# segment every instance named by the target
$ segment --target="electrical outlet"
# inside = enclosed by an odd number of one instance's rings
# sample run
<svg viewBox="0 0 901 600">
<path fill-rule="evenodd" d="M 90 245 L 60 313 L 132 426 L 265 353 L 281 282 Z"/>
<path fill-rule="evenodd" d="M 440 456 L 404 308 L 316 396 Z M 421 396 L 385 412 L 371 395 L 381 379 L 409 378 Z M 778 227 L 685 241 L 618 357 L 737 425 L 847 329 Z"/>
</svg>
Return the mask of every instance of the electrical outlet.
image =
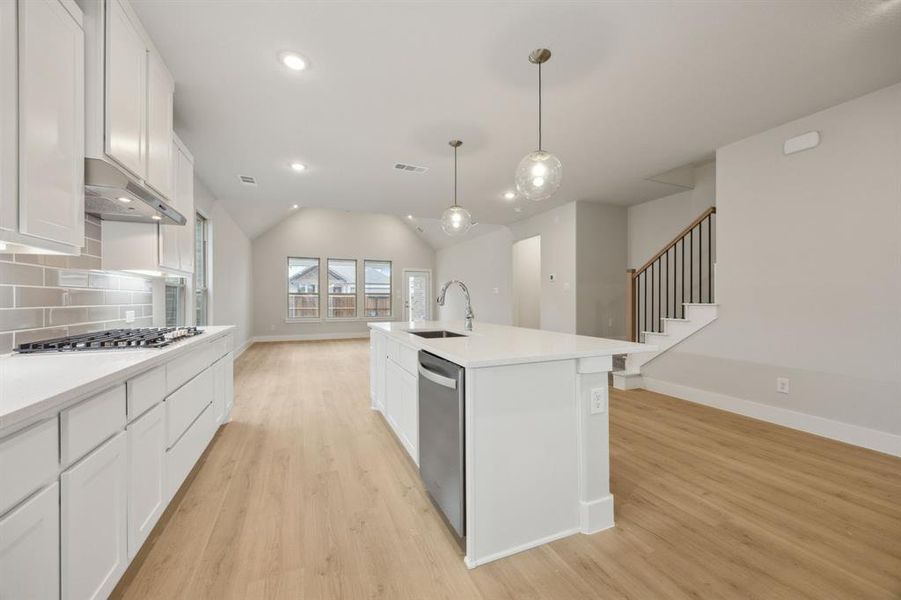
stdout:
<svg viewBox="0 0 901 600">
<path fill-rule="evenodd" d="M 134 322 L 135 318 L 135 311 L 133 310 L 128 310 L 126 311 L 125 312 L 125 321 L 126 323 L 130 323 Z"/>
<path fill-rule="evenodd" d="M 607 409 L 608 391 L 606 387 L 601 388 L 595 388 L 591 390 L 590 413 L 593 414 L 598 414 L 605 413 Z"/>
<path fill-rule="evenodd" d="M 556 280 L 556 274 L 552 273 L 550 274 L 549 275 L 549 279 L 552 283 L 553 282 Z"/>
<path fill-rule="evenodd" d="M 498 287 L 494 287 L 493 290 L 493 294 L 498 295 L 499 293 L 499 289 Z"/>
<path fill-rule="evenodd" d="M 779 393 L 786 394 L 790 394 L 790 379 L 783 377 L 778 377 L 776 381 L 776 391 Z"/>
</svg>

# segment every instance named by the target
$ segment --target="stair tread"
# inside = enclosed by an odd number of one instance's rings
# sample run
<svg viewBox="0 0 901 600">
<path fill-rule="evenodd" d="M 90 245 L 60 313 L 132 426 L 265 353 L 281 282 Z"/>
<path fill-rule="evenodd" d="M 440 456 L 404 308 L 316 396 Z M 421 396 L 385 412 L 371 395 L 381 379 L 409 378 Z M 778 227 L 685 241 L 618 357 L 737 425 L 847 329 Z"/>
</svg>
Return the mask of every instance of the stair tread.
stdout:
<svg viewBox="0 0 901 600">
<path fill-rule="evenodd" d="M 718 303 L 702 303 L 682 302 L 683 306 L 718 306 Z"/>
</svg>

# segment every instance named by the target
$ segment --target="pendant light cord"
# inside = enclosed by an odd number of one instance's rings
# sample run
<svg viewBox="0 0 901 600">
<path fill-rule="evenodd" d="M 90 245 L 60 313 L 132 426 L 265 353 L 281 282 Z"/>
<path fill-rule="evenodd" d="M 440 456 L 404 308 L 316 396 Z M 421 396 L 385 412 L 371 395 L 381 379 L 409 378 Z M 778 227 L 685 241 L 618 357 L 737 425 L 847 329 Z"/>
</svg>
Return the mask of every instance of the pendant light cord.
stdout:
<svg viewBox="0 0 901 600">
<path fill-rule="evenodd" d="M 457 145 L 454 148 L 454 206 L 457 207 Z"/>
<path fill-rule="evenodd" d="M 538 66 L 538 102 L 539 116 L 538 123 L 539 151 L 543 150 L 542 149 L 542 79 L 541 72 L 542 65 L 539 61 Z"/>
</svg>

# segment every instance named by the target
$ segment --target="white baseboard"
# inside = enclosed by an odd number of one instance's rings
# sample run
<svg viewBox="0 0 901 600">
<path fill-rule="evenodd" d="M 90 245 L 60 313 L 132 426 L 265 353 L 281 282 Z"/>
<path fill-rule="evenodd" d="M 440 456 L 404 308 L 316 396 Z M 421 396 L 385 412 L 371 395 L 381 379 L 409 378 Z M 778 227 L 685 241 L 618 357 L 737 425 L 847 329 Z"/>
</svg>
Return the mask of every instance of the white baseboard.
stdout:
<svg viewBox="0 0 901 600">
<path fill-rule="evenodd" d="M 234 359 L 236 359 L 242 355 L 255 341 L 253 337 L 249 337 L 235 352 L 234 355 Z"/>
<path fill-rule="evenodd" d="M 270 342 L 303 341 L 335 340 L 344 339 L 369 339 L 368 331 L 366 332 L 350 332 L 330 333 L 308 334 L 293 334 L 265 336 L 257 336 L 253 338 L 253 342 Z"/>
<path fill-rule="evenodd" d="M 464 563 L 470 569 L 527 550 L 576 534 L 581 532 L 579 528 L 565 530 L 549 536 L 535 540 L 477 559 L 470 559 L 468 555 L 464 557 Z"/>
<path fill-rule="evenodd" d="M 614 527 L 614 497 L 608 494 L 607 496 L 590 502 L 580 501 L 580 531 L 584 534 L 591 534 Z"/>
<path fill-rule="evenodd" d="M 644 389 L 672 396 L 681 399 L 735 413 L 861 447 L 891 455 L 901 457 L 901 435 L 880 431 L 752 401 L 643 376 Z"/>
</svg>

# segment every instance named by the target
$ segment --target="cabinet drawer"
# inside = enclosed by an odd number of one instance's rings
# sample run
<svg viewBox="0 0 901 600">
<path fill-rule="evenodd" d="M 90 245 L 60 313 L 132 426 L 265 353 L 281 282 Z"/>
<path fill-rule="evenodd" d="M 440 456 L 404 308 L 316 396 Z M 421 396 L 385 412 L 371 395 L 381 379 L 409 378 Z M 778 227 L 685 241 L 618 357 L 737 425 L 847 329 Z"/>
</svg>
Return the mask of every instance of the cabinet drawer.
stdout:
<svg viewBox="0 0 901 600">
<path fill-rule="evenodd" d="M 166 366 L 161 366 L 127 381 L 127 416 L 129 423 L 164 399 L 167 391 L 166 382 Z"/>
<path fill-rule="evenodd" d="M 180 388 L 166 399 L 167 447 L 171 447 L 188 428 L 195 419 L 213 399 L 214 385 L 212 369 L 206 369 L 196 377 Z"/>
<path fill-rule="evenodd" d="M 203 344 L 187 355 L 170 362 L 166 366 L 167 393 L 171 393 L 179 388 L 213 363 L 216 357 L 217 349 L 214 342 Z"/>
<path fill-rule="evenodd" d="M 68 466 L 98 446 L 104 441 L 123 428 L 126 422 L 126 394 L 125 385 L 120 385 L 60 413 L 60 426 L 61 460 L 63 468 Z"/>
<path fill-rule="evenodd" d="M 13 506 L 44 485 L 55 479 L 58 472 L 58 421 L 55 417 L 15 434 L 0 443 L 0 514 L 4 513 Z"/>
<path fill-rule="evenodd" d="M 59 484 L 54 483 L 0 520 L 0 599 L 59 599 L 60 588 L 59 583 L 60 535 Z"/>
<path fill-rule="evenodd" d="M 405 370 L 412 374 L 417 374 L 418 353 L 417 349 L 405 345 L 393 340 L 388 340 L 388 347 L 387 356 Z"/>
<path fill-rule="evenodd" d="M 194 466 L 206 448 L 215 433 L 216 427 L 212 406 L 207 406 L 188 430 L 175 445 L 166 452 L 166 462 L 165 469 L 167 481 L 167 498 L 171 500 Z"/>
</svg>

